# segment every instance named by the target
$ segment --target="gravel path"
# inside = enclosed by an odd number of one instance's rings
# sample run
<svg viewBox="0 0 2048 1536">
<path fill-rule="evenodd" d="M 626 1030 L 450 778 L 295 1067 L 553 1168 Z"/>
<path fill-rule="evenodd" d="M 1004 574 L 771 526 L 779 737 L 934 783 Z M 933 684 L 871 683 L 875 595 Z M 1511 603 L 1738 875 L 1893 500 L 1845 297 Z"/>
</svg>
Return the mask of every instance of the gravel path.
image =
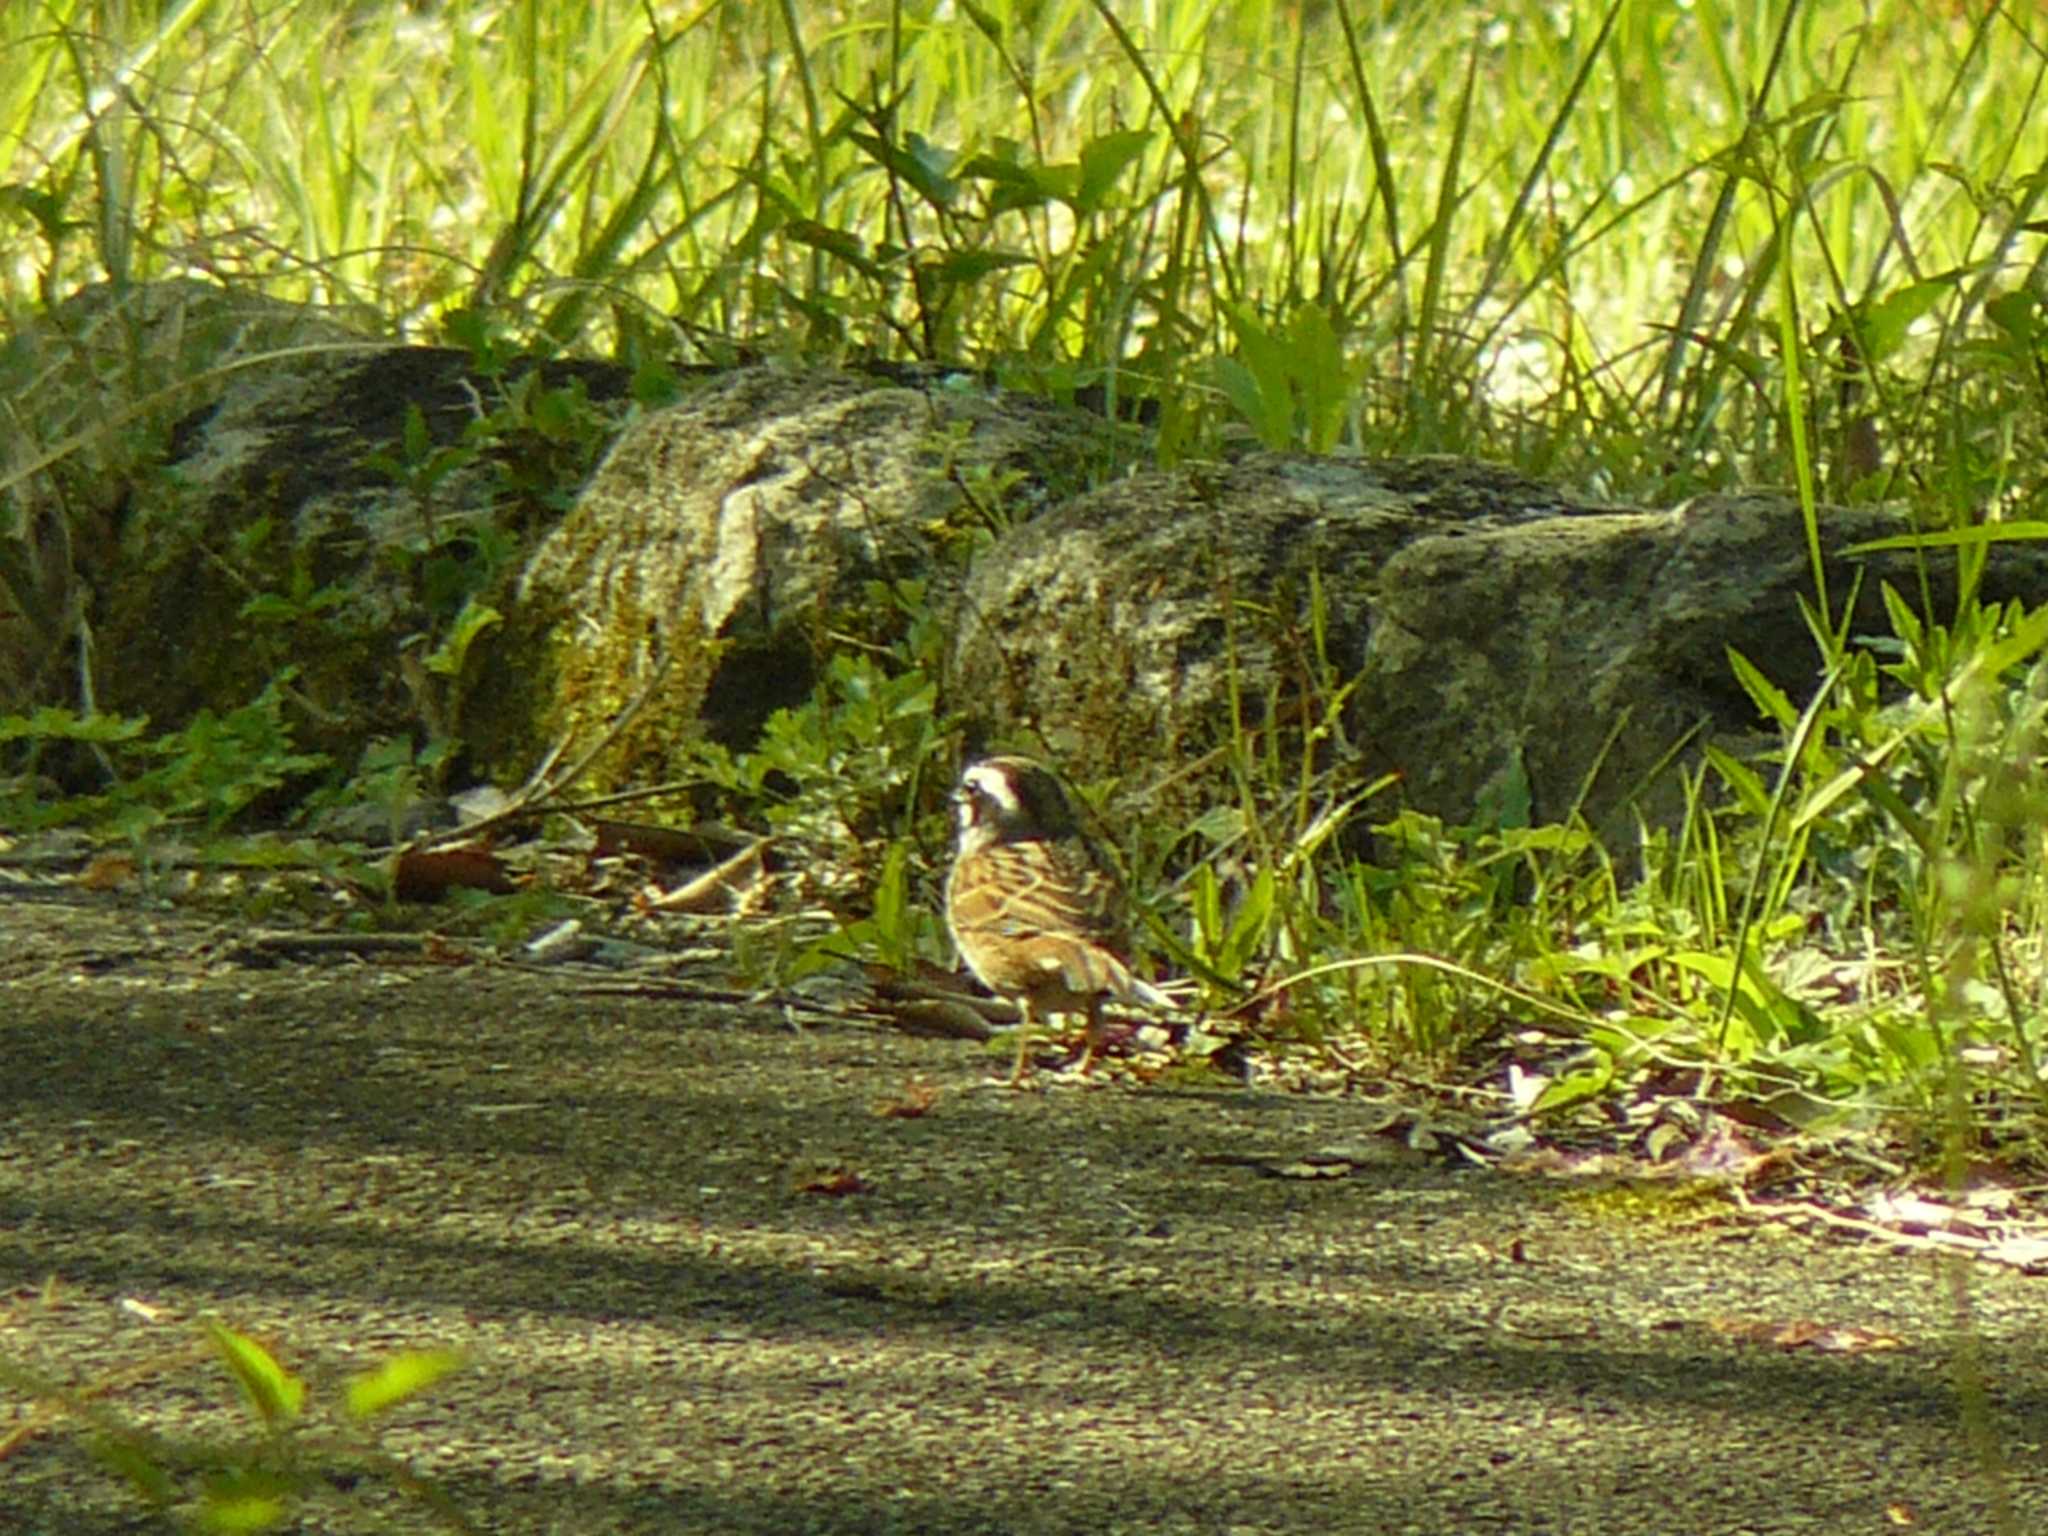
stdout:
<svg viewBox="0 0 2048 1536">
<path fill-rule="evenodd" d="M 565 977 L 391 959 L 250 967 L 195 916 L 0 900 L 0 1362 L 103 1391 L 102 1406 L 177 1435 L 226 1433 L 226 1377 L 191 1354 L 194 1322 L 215 1317 L 267 1340 L 328 1404 L 338 1381 L 396 1349 L 459 1345 L 473 1364 L 388 1422 L 377 1444 L 439 1486 L 478 1529 L 511 1532 L 1767 1533 L 2048 1530 L 2048 1283 L 1738 1226 L 1632 1221 L 1583 1192 L 1392 1150 L 1342 1178 L 1279 1178 L 1228 1157 L 1360 1144 L 1358 1102 L 1101 1086 L 1016 1095 L 982 1086 L 991 1061 L 975 1047 L 837 1026 L 797 1029 L 774 1012 L 579 995 Z M 163 1527 L 60 1426 L 17 1438 L 0 1464 L 0 1532 L 68 1536 Z M 423 1530 L 423 1507 L 329 1451 L 299 1530 Z M 1744 1327 L 1806 1320 L 1872 1329 L 1900 1347 L 1830 1355 L 1751 1343 Z M 922 1116 L 878 1114 L 920 1080 L 938 1093 Z M 29 1411 L 22 1391 L 0 1388 L 0 1437 Z"/>
</svg>

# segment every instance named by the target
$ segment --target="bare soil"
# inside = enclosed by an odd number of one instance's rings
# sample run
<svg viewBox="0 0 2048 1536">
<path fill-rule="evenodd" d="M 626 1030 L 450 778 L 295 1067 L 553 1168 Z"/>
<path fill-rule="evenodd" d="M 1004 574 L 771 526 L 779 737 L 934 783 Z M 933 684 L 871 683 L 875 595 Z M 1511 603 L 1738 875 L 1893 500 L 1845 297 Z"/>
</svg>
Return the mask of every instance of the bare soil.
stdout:
<svg viewBox="0 0 2048 1536">
<path fill-rule="evenodd" d="M 572 976 L 407 956 L 261 962 L 232 921 L 115 901 L 0 900 L 0 1360 L 85 1388 L 121 1418 L 180 1433 L 230 1433 L 227 1378 L 188 1353 L 199 1321 L 216 1318 L 265 1338 L 328 1404 L 339 1381 L 397 1349 L 461 1346 L 473 1363 L 384 1427 L 381 1448 L 437 1485 L 479 1530 L 511 1532 L 1775 1533 L 2048 1530 L 2044 1282 L 1724 1223 L 1634 1225 L 1562 1187 L 1393 1151 L 1341 1178 L 1281 1178 L 1219 1156 L 1357 1144 L 1367 1111 L 1355 1100 L 1097 1086 L 1002 1092 L 980 1047 L 792 1020 L 777 1009 L 594 996 Z M 0 1463 L 0 1532 L 71 1536 L 164 1527 L 62 1421 L 17 1438 Z M 426 1529 L 426 1508 L 337 1457 L 296 1525 L 312 1533 Z M 1760 1346 L 1739 1325 L 1804 1320 L 1864 1327 L 1901 1347 L 1835 1354 Z M 921 1117 L 879 1115 L 918 1078 L 938 1095 Z M 25 1394 L 0 1387 L 0 1439 L 29 1419 Z"/>
</svg>

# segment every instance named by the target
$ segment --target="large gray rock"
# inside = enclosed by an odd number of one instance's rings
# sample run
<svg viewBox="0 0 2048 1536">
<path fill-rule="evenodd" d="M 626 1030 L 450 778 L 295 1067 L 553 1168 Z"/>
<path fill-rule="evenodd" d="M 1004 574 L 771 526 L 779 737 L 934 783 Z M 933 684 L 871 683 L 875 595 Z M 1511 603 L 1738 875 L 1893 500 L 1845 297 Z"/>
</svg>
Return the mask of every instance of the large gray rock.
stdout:
<svg viewBox="0 0 2048 1536">
<path fill-rule="evenodd" d="M 1736 647 L 1794 698 L 1810 697 L 1820 666 L 1798 604 L 1813 594 L 1810 562 L 1798 507 L 1782 496 L 1706 497 L 1669 512 L 1593 506 L 1506 471 L 1454 460 L 1310 460 L 1261 455 L 1227 468 L 1196 467 L 1112 484 L 1012 532 L 982 555 L 967 586 L 953 661 L 952 696 L 990 736 L 1040 738 L 1080 777 L 1160 778 L 1164 764 L 1193 762 L 1230 737 L 1235 720 L 1299 731 L 1349 687 L 1318 760 L 1398 773 L 1405 802 L 1455 822 L 1495 813 L 1527 791 L 1537 820 L 1583 811 L 1598 827 L 1621 832 L 1638 810 L 1659 819 L 1679 803 L 1669 768 L 1708 739 L 1742 745 L 1760 725 L 1726 658 Z M 1839 607 L 1862 568 L 1857 630 L 1882 630 L 1879 582 L 1918 591 L 1910 554 L 1849 558 L 1848 546 L 1903 530 L 1889 510 L 1826 508 L 1821 521 L 1831 600 Z M 1992 558 L 1985 594 L 2048 599 L 2048 553 L 2007 545 Z M 1183 778 L 1168 811 L 1191 809 L 1216 792 L 1215 776 Z M 1936 558 L 1936 603 L 1953 600 Z"/>
<path fill-rule="evenodd" d="M 756 366 L 715 379 L 674 407 L 648 415 L 624 433 L 569 515 L 539 546 L 522 580 L 520 612 L 507 636 L 514 653 L 543 658 L 526 682 L 547 731 L 583 743 L 610 738 L 591 770 L 594 785 L 647 781 L 664 775 L 678 747 L 699 735 L 745 747 L 773 709 L 802 702 L 835 649 L 900 642 L 912 617 L 900 603 L 875 600 L 870 583 L 917 583 L 928 612 L 950 612 L 968 548 L 987 539 L 991 520 L 1031 517 L 1101 472 L 1114 439 L 1099 419 L 1038 400 L 1005 395 L 958 376 L 863 374 Z"/>
<path fill-rule="evenodd" d="M 978 560 L 964 594 L 948 691 L 988 736 L 1036 741 L 1084 780 L 1200 758 L 1226 736 L 1234 715 L 1256 727 L 1271 713 L 1286 719 L 1317 692 L 1311 632 L 1314 582 L 1326 595 L 1324 649 L 1342 684 L 1361 670 L 1371 634 L 1370 593 L 1384 564 L 1410 541 L 1498 506 L 1558 502 L 1554 491 L 1480 467 L 1444 465 L 1433 472 L 1431 497 L 1405 495 L 1402 483 L 1343 461 L 1258 457 L 1241 464 L 1147 473 L 1102 488 L 1008 533 Z M 1216 792 L 1215 774 L 1185 780 L 1176 810 L 1194 809 Z"/>
<path fill-rule="evenodd" d="M 143 677 L 178 661 L 153 640 L 133 647 L 119 620 L 106 630 L 116 585 L 144 580 L 154 553 L 143 541 L 181 538 L 188 523 L 167 504 L 190 483 L 155 475 L 155 465 L 180 447 L 173 424 L 203 411 L 276 357 L 281 376 L 309 350 L 364 341 L 332 312 L 190 280 L 89 286 L 44 311 L 23 316 L 0 337 L 0 393 L 9 426 L 0 446 L 0 709 L 52 702 L 83 706 L 76 684 L 82 664 L 93 674 L 91 696 L 114 708 L 138 707 L 124 659 L 132 658 Z M 176 712 L 167 698 L 142 706 Z"/>
<path fill-rule="evenodd" d="M 24 523 L 66 517 L 62 535 L 43 541 L 55 556 L 29 580 L 0 581 L 0 655 L 0 702 L 82 704 L 73 686 L 81 646 L 91 657 L 93 703 L 173 728 L 201 709 L 236 709 L 291 666 L 297 742 L 351 763 L 364 742 L 387 735 L 428 741 L 462 735 L 488 720 L 508 759 L 527 752 L 529 722 L 489 714 L 495 694 L 464 716 L 464 677 L 434 674 L 424 659 L 445 640 L 466 594 L 500 602 L 512 579 L 535 466 L 512 461 L 555 451 L 545 431 L 503 423 L 479 442 L 471 429 L 530 374 L 544 387 L 579 385 L 591 400 L 622 397 L 629 371 L 596 363 L 513 361 L 500 377 L 481 377 L 467 351 L 401 345 L 357 329 L 336 313 L 192 281 L 88 289 L 13 333 L 0 353 L 0 389 L 34 409 L 35 437 L 73 434 L 47 473 L 73 483 L 65 496 L 44 501 L 39 476 L 25 482 Z M 416 408 L 426 432 L 416 455 L 404 447 L 406 421 Z M 26 616 L 6 613 L 8 595 L 27 593 Z"/>
<path fill-rule="evenodd" d="M 1784 496 L 1712 496 L 1671 511 L 1621 511 L 1432 534 L 1407 545 L 1384 566 L 1370 595 L 1374 623 L 1353 708 L 1356 727 L 1381 760 L 1401 773 L 1409 802 L 1450 819 L 1470 816 L 1480 792 L 1525 776 L 1538 820 L 1556 820 L 1581 809 L 1597 824 L 1619 831 L 1634 810 L 1662 820 L 1679 806 L 1678 782 L 1665 768 L 1694 761 L 1701 743 L 1745 744 L 1763 723 L 1733 675 L 1727 652 L 1737 649 L 1792 698 L 1809 699 L 1823 669 L 1799 603 L 1813 600 L 1812 568 L 1799 508 Z M 1867 564 L 1856 624 L 1865 632 L 1884 623 L 1877 583 L 1913 580 L 1907 556 L 1853 562 L 1841 552 L 1855 543 L 1903 531 L 1897 515 L 1877 508 L 1828 508 L 1821 524 L 1831 604 L 1847 600 L 1857 562 Z M 2001 565 L 1999 586 L 2048 596 L 2048 563 L 2025 556 Z"/>
<path fill-rule="evenodd" d="M 1593 505 L 1505 470 L 1461 461 L 1284 458 L 1127 474 L 1150 450 L 1129 428 L 953 375 L 746 368 L 698 380 L 680 404 L 639 418 L 559 522 L 547 500 L 575 477 L 540 478 L 529 517 L 514 508 L 502 437 L 411 483 L 391 470 L 410 408 L 420 408 L 430 454 L 453 448 L 504 389 L 459 352 L 383 344 L 330 315 L 188 284 L 86 294 L 12 336 L 0 356 L 0 382 L 27 413 L 11 464 L 72 433 L 70 451 L 16 481 L 15 540 L 0 553 L 0 685 L 17 704 L 78 701 L 65 686 L 88 656 L 98 704 L 175 725 L 199 708 L 232 709 L 291 664 L 304 744 L 349 756 L 377 735 L 463 740 L 497 778 L 521 777 L 549 743 L 610 741 L 589 775 L 595 786 L 654 782 L 698 736 L 745 747 L 773 708 L 803 700 L 835 651 L 903 645 L 913 622 L 951 637 L 922 655 L 974 741 L 1041 747 L 1078 776 L 1175 785 L 1166 813 L 1201 810 L 1224 793 L 1211 751 L 1240 728 L 1291 753 L 1311 726 L 1318 765 L 1398 772 L 1406 802 L 1456 821 L 1529 797 L 1539 819 L 1583 811 L 1608 830 L 1669 809 L 1672 748 L 1751 739 L 1759 725 L 1726 660 L 1737 647 L 1789 694 L 1805 698 L 1819 669 L 1799 608 L 1812 578 L 1798 510 L 1779 496 L 1708 497 L 1667 512 Z M 1853 629 L 1882 632 L 1879 582 L 1919 592 L 1912 556 L 1850 557 L 1849 545 L 1901 530 L 1889 511 L 1825 508 L 1820 521 L 1832 600 L 1863 578 Z M 423 665 L 471 590 L 505 611 L 458 676 Z M 2005 544 L 1989 558 L 1985 596 L 2048 599 L 2048 553 Z M 159 428 L 158 455 L 118 453 L 79 416 L 88 401 Z M 616 398 L 627 376 L 597 363 L 555 363 L 538 376 Z M 447 568 L 454 593 L 432 586 L 425 561 L 455 562 L 469 546 L 500 575 Z M 327 593 L 300 618 L 246 604 Z M 1938 612 L 1952 599 L 1938 557 L 1929 561 Z M 877 582 L 921 595 L 876 600 Z"/>
</svg>

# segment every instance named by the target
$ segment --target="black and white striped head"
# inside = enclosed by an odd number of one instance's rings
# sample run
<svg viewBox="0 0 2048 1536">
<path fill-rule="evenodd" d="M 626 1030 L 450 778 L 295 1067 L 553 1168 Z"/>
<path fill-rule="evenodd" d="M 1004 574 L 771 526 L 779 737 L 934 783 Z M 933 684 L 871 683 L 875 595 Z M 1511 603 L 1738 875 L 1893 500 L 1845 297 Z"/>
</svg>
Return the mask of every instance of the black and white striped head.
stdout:
<svg viewBox="0 0 2048 1536">
<path fill-rule="evenodd" d="M 1064 789 L 1056 777 L 1035 761 L 1021 756 L 993 756 L 968 766 L 953 796 L 962 854 L 994 844 L 1062 838 L 1073 835 L 1078 828 Z"/>
</svg>

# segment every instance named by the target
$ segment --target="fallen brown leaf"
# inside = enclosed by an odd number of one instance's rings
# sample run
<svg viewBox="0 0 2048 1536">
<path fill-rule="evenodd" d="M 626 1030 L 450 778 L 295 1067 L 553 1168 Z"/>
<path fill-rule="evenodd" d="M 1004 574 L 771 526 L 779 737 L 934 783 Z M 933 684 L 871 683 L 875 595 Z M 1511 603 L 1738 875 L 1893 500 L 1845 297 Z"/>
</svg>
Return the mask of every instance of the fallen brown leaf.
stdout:
<svg viewBox="0 0 2048 1536">
<path fill-rule="evenodd" d="M 919 1118 L 929 1112 L 940 1096 L 940 1090 L 921 1077 L 913 1077 L 904 1087 L 899 1095 L 877 1101 L 875 1111 L 879 1117 L 897 1119 Z"/>
<path fill-rule="evenodd" d="M 420 902 L 433 901 L 452 889 L 479 889 L 495 894 L 509 894 L 518 888 L 502 861 L 487 848 L 455 848 L 429 851 L 409 850 L 398 856 L 393 877 L 393 890 L 400 901 Z"/>
<path fill-rule="evenodd" d="M 836 1198 L 871 1192 L 872 1188 L 857 1172 L 842 1168 L 835 1168 L 798 1180 L 795 1192 Z"/>
</svg>

